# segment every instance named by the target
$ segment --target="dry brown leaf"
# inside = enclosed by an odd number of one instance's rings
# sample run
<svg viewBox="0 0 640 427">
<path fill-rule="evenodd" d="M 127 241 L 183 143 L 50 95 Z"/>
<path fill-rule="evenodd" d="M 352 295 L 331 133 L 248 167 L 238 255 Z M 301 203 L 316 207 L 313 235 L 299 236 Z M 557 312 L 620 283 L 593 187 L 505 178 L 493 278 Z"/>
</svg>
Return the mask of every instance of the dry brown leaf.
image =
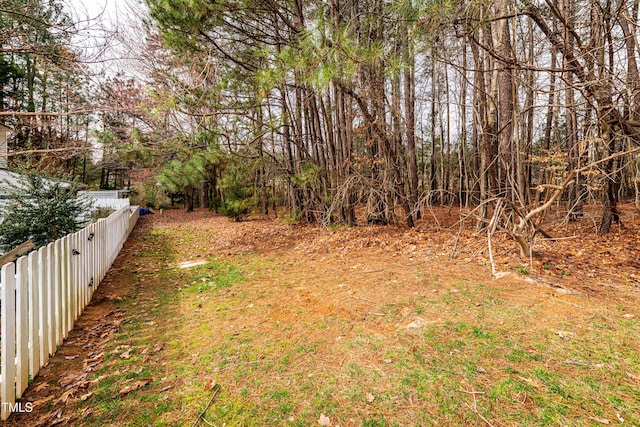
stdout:
<svg viewBox="0 0 640 427">
<path fill-rule="evenodd" d="M 33 404 L 34 407 L 37 407 L 44 404 L 49 402 L 55 399 L 55 395 L 53 393 L 45 398 L 38 400 L 34 401 Z"/>
<path fill-rule="evenodd" d="M 533 386 L 538 389 L 542 388 L 545 385 L 539 381 L 525 377 L 518 375 L 517 374 L 517 378 L 528 384 Z"/>
<path fill-rule="evenodd" d="M 209 390 L 213 389 L 216 385 L 216 380 L 212 379 L 208 381 L 207 382 L 204 387 L 205 390 Z"/>
<path fill-rule="evenodd" d="M 640 376 L 637 375 L 627 371 L 626 374 L 629 378 L 640 382 Z"/>
<path fill-rule="evenodd" d="M 330 418 L 326 416 L 323 414 L 322 413 L 317 421 L 318 424 L 322 426 L 330 426 L 331 424 Z"/>
<path fill-rule="evenodd" d="M 94 367 L 98 365 L 101 361 L 102 357 L 104 356 L 104 352 L 102 352 L 92 357 L 85 359 L 84 364 L 84 370 L 87 371 L 92 371 Z"/>
<path fill-rule="evenodd" d="M 40 384 L 33 388 L 33 392 L 38 392 L 50 386 L 48 382 L 44 382 Z"/>
<path fill-rule="evenodd" d="M 51 427 L 62 424 L 66 424 L 68 420 L 69 422 L 70 417 L 66 417 L 64 418 L 60 417 L 55 419 L 49 423 L 47 427 Z"/>
<path fill-rule="evenodd" d="M 65 403 L 66 404 L 70 397 L 72 397 L 75 392 L 77 391 L 76 388 L 73 388 L 63 393 L 61 397 L 57 399 L 56 403 L 61 402 Z"/>
<path fill-rule="evenodd" d="M 77 374 L 77 372 L 73 372 L 59 379 L 58 384 L 65 389 L 69 389 L 71 387 L 78 387 L 83 385 L 81 384 L 87 383 L 88 373 Z"/>
<path fill-rule="evenodd" d="M 150 384 L 151 380 L 150 379 L 147 379 L 143 380 L 139 380 L 132 383 L 126 386 L 121 388 L 118 393 L 119 396 L 123 396 L 133 391 L 141 388 L 149 384 Z"/>
<path fill-rule="evenodd" d="M 610 420 L 602 418 L 589 416 L 588 418 L 592 420 L 601 424 L 603 424 L 607 425 L 611 423 Z"/>
<path fill-rule="evenodd" d="M 90 383 L 91 383 L 95 384 L 100 382 L 108 376 L 106 375 L 102 375 L 90 381 Z"/>
<path fill-rule="evenodd" d="M 566 331 L 558 331 L 554 334 L 558 335 L 561 338 L 565 340 L 568 340 L 575 336 L 575 333 Z"/>
</svg>

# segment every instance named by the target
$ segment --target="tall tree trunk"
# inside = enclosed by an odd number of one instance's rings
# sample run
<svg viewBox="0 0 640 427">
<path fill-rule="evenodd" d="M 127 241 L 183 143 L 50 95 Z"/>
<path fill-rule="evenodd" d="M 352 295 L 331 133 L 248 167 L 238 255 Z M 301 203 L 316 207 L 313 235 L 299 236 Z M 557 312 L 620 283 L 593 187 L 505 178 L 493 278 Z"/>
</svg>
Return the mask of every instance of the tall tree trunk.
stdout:
<svg viewBox="0 0 640 427">
<path fill-rule="evenodd" d="M 418 171 L 416 145 L 415 128 L 415 69 L 414 65 L 415 59 L 410 47 L 406 24 L 404 27 L 405 53 L 405 67 L 403 71 L 404 101 L 406 129 L 408 178 L 409 184 L 409 202 L 412 210 L 416 210 L 416 218 L 419 219 L 422 213 L 418 210 Z"/>
<path fill-rule="evenodd" d="M 498 148 L 500 163 L 500 186 L 504 195 L 515 201 L 516 187 L 516 151 L 514 145 L 514 86 L 513 71 L 507 63 L 501 60 L 496 65 L 498 76 Z M 492 24 L 494 45 L 499 55 L 507 61 L 513 58 L 509 20 L 502 18 Z M 497 17 L 507 16 L 507 4 L 505 0 L 500 0 L 495 3 Z"/>
<path fill-rule="evenodd" d="M 520 139 L 521 143 L 516 152 L 518 173 L 518 185 L 522 202 L 525 205 L 529 203 L 531 199 L 530 189 L 531 181 L 531 171 L 530 160 L 532 152 L 535 111 L 534 110 L 535 84 L 535 75 L 533 70 L 528 70 L 526 76 L 526 97 L 524 107 L 524 115 L 526 118 L 522 127 L 523 131 Z M 534 30 L 532 22 L 528 20 L 527 49 L 529 53 L 528 58 L 528 63 L 533 65 L 535 60 Z"/>
<path fill-rule="evenodd" d="M 430 175 L 430 184 L 429 188 L 430 192 L 430 202 L 433 203 L 436 199 L 435 193 L 438 188 L 436 153 L 436 143 L 437 139 L 436 134 L 436 119 L 437 115 L 436 102 L 436 63 L 435 52 L 433 52 L 431 60 L 431 91 L 432 95 L 431 100 L 431 125 L 430 134 L 431 138 L 430 159 L 429 163 Z"/>
<path fill-rule="evenodd" d="M 554 121 L 555 108 L 556 76 L 556 72 L 550 72 L 549 79 L 548 99 L 543 144 L 541 154 L 543 158 L 540 162 L 536 184 L 541 185 L 547 182 L 546 174 L 547 172 L 547 161 L 545 158 L 550 155 L 550 149 L 555 120 Z M 552 45 L 550 52 L 550 68 L 555 70 L 557 63 L 557 49 Z M 540 191 L 536 191 L 534 204 L 537 206 L 541 200 L 542 192 Z"/>
<path fill-rule="evenodd" d="M 566 85 L 565 91 L 566 119 L 566 135 L 567 151 L 569 154 L 569 161 L 568 170 L 571 171 L 577 168 L 580 160 L 580 150 L 579 146 L 574 87 L 574 77 L 572 71 L 565 72 L 564 80 Z M 576 221 L 582 218 L 584 201 L 582 196 L 583 184 L 581 174 L 577 174 L 575 182 L 569 193 L 569 220 Z M 566 29 L 573 26 L 574 9 L 575 7 L 571 0 L 563 0 L 563 13 L 567 22 L 564 37 L 567 42 L 569 49 L 572 49 L 575 42 L 573 35 Z M 563 64 L 563 68 L 571 69 L 564 59 Z"/>
<path fill-rule="evenodd" d="M 460 110 L 460 125 L 459 148 L 458 153 L 460 178 L 459 191 L 460 205 L 468 208 L 470 203 L 469 194 L 470 187 L 469 182 L 469 174 L 467 170 L 467 118 L 467 107 L 466 103 L 467 95 L 467 69 L 468 65 L 467 52 L 467 47 L 464 41 L 461 43 L 462 55 L 462 68 L 460 82 L 460 86 L 461 90 L 459 106 Z"/>
<path fill-rule="evenodd" d="M 493 127 L 496 121 L 491 122 L 489 117 L 495 117 L 490 113 L 489 100 L 486 78 L 487 72 L 487 65 L 478 45 L 474 39 L 470 45 L 474 59 L 475 68 L 474 79 L 474 122 L 475 136 L 474 140 L 477 163 L 477 172 L 479 193 L 480 213 L 481 219 L 487 219 L 487 206 L 484 202 L 488 201 L 491 186 L 490 174 L 493 170 L 492 165 L 492 143 L 494 135 Z M 484 222 L 478 220 L 477 227 L 479 230 L 485 226 Z M 478 38 L 483 36 L 479 33 Z"/>
</svg>

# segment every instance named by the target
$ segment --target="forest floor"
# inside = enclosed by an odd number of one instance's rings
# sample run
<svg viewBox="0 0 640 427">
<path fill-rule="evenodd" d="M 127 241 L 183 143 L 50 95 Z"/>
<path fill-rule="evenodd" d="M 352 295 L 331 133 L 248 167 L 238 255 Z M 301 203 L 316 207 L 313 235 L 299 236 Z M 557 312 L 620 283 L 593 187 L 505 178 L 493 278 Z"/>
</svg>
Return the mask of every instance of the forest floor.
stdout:
<svg viewBox="0 0 640 427">
<path fill-rule="evenodd" d="M 515 244 L 504 235 L 492 239 L 497 270 L 510 273 L 492 279 L 485 234 L 475 234 L 471 223 L 460 229 L 457 209 L 436 208 L 411 230 L 389 226 L 323 228 L 254 216 L 238 224 L 206 211 L 173 211 L 143 216 L 93 300 L 63 345 L 31 384 L 22 400 L 34 404 L 33 412 L 12 415 L 6 426 L 76 425 L 81 426 L 413 426 L 640 425 L 640 217 L 631 207 L 624 207 L 621 225 L 605 236 L 597 236 L 596 212 L 579 223 L 566 224 L 550 215 L 545 229 L 561 240 L 537 242 L 532 265 L 518 258 Z"/>
</svg>

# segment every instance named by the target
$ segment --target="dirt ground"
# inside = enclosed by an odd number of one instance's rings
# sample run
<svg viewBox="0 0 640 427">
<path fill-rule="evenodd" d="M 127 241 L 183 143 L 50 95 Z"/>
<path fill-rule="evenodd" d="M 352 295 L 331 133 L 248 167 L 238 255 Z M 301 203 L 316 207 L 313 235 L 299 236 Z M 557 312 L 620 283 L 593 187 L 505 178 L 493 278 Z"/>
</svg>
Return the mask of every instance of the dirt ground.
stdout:
<svg viewBox="0 0 640 427">
<path fill-rule="evenodd" d="M 508 303 L 529 305 L 549 314 L 544 321 L 552 322 L 558 318 L 587 316 L 591 309 L 640 306 L 640 218 L 632 206 L 624 206 L 623 223 L 606 236 L 597 236 L 596 210 L 581 223 L 564 224 L 561 217 L 550 217 L 546 228 L 557 240 L 541 240 L 536 244 L 533 265 L 519 258 L 516 246 L 508 237 L 499 235 L 493 238 L 493 253 L 498 271 L 508 273 L 498 279 L 492 279 L 486 234 L 475 234 L 472 224 L 459 225 L 459 212 L 455 209 L 440 208 L 428 213 L 413 230 L 390 226 L 371 226 L 324 228 L 310 225 L 288 224 L 278 219 L 255 216 L 236 223 L 203 210 L 188 214 L 183 211 L 166 211 L 162 214 L 143 216 L 89 306 L 56 354 L 35 378 L 21 400 L 34 404 L 34 412 L 13 415 L 3 426 L 26 426 L 81 425 L 86 414 L 71 403 L 90 399 L 97 380 L 92 376 L 101 366 L 106 346 L 132 312 L 118 308 L 118 301 L 146 297 L 144 285 L 132 286 L 134 276 L 150 275 L 155 267 L 145 264 L 143 252 L 145 242 L 143 238 L 150 230 L 185 229 L 192 238 L 170 242 L 178 261 L 192 261 L 220 254 L 231 256 L 258 253 L 278 260 L 278 270 L 261 276 L 259 284 L 254 286 L 269 322 L 257 325 L 261 333 L 268 334 L 296 327 L 302 307 L 306 321 L 311 322 L 330 313 L 348 322 L 362 321 L 381 334 L 389 333 L 396 327 L 379 319 L 381 305 L 405 298 L 427 297 L 430 292 L 443 292 L 432 285 L 447 278 L 447 282 L 466 281 L 496 283 L 501 289 L 508 288 L 500 297 Z M 297 285 L 281 292 L 271 292 L 294 272 Z M 393 288 L 368 285 L 386 277 Z M 324 331 L 336 341 L 345 331 Z M 416 280 L 419 272 L 427 272 L 423 280 Z M 251 322 L 248 318 L 239 318 L 234 323 Z M 447 313 L 437 313 L 440 319 L 446 320 Z M 428 309 L 421 317 L 429 317 Z"/>
</svg>

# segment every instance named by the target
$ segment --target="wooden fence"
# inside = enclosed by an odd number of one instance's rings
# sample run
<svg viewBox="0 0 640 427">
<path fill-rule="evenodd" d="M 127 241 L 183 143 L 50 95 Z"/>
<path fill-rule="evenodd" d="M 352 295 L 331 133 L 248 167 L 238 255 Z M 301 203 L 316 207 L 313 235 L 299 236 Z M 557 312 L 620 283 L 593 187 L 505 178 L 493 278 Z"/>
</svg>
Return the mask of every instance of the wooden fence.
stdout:
<svg viewBox="0 0 640 427">
<path fill-rule="evenodd" d="M 14 409 L 21 408 L 14 402 L 21 397 L 29 382 L 48 361 L 65 338 L 81 314 L 117 256 L 138 218 L 139 210 L 133 207 L 123 207 L 106 218 L 101 219 L 82 230 L 58 240 L 11 263 L 4 265 L 1 270 L 0 311 L 1 343 L 0 374 L 1 420 L 6 420 Z"/>
</svg>

